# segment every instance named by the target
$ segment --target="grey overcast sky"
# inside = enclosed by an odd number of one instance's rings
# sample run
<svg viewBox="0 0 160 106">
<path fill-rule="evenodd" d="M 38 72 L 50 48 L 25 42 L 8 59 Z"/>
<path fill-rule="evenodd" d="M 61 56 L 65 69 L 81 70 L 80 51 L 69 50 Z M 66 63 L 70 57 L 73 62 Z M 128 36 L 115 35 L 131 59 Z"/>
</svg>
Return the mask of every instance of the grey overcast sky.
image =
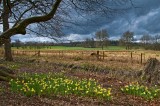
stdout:
<svg viewBox="0 0 160 106">
<path fill-rule="evenodd" d="M 160 0 L 133 0 L 134 6 L 138 7 L 140 8 L 133 8 L 122 13 L 117 14 L 110 17 L 104 16 L 94 16 L 90 17 L 90 15 L 86 16 L 86 17 L 91 20 L 79 19 L 75 19 L 78 23 L 82 23 L 82 24 L 77 26 L 72 24 L 70 28 L 65 28 L 63 29 L 66 36 L 61 38 L 61 40 L 73 40 L 71 41 L 83 40 L 87 38 L 92 38 L 95 36 L 95 32 L 100 29 L 105 28 L 107 29 L 110 36 L 110 39 L 119 39 L 122 34 L 126 31 L 129 30 L 134 32 L 136 38 L 138 38 L 142 36 L 144 34 L 148 34 L 153 35 L 160 34 Z M 51 41 L 47 38 L 38 37 L 34 37 L 34 35 L 17 35 L 13 37 L 12 36 L 12 40 L 19 39 L 22 41 L 32 41 L 30 40 L 39 41 Z"/>
</svg>

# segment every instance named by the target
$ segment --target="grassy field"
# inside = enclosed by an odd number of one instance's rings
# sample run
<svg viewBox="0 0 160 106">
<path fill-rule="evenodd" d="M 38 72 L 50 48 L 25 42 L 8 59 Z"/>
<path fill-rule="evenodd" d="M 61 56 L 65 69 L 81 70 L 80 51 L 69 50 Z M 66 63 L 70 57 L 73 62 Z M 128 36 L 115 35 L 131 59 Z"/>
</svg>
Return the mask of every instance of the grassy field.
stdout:
<svg viewBox="0 0 160 106">
<path fill-rule="evenodd" d="M 23 105 L 30 105 L 34 104 L 39 105 L 78 105 L 90 105 L 95 106 L 100 105 L 104 106 L 109 105 L 120 105 L 127 106 L 129 102 L 129 104 L 137 106 L 141 104 L 146 105 L 151 105 L 158 106 L 160 103 L 160 91 L 159 87 L 143 85 L 140 81 L 142 71 L 146 62 L 148 58 L 153 57 L 160 58 L 160 52 L 154 51 L 134 50 L 130 51 L 126 51 L 125 47 L 115 46 L 110 46 L 103 49 L 107 51 L 99 51 L 100 59 L 97 59 L 97 57 L 91 55 L 91 53 L 97 53 L 96 49 L 97 50 L 101 50 L 101 48 L 91 48 L 75 47 L 55 46 L 38 49 L 28 47 L 24 49 L 22 48 L 12 48 L 14 51 L 13 55 L 14 59 L 14 62 L 8 62 L 3 60 L 1 54 L 0 66 L 5 67 L 14 71 L 16 75 L 20 76 L 20 79 L 16 79 L 5 83 L 0 81 L 0 101 L 1 105 L 8 105 L 12 104 L 16 106 Z M 146 53 L 143 56 L 143 64 L 140 63 L 142 53 Z M 40 50 L 40 55 L 35 55 Z M 132 60 L 131 57 L 131 52 L 132 54 Z M 101 57 L 104 56 L 104 58 Z"/>
<path fill-rule="evenodd" d="M 48 50 L 49 49 L 49 50 L 102 50 L 102 48 L 84 48 L 84 47 L 69 47 L 69 46 L 49 46 L 49 47 L 44 47 L 44 48 L 42 47 L 41 49 L 46 50 L 46 49 Z M 122 46 L 108 46 L 108 47 L 104 47 L 104 50 L 125 50 L 125 47 Z M 29 47 L 25 48 L 25 51 L 26 49 L 29 49 L 29 50 L 32 49 L 32 48 L 29 48 Z M 13 50 L 17 49 L 16 47 L 12 47 Z M 23 48 L 20 48 L 20 49 L 23 49 Z M 33 48 L 33 49 L 35 49 Z"/>
<path fill-rule="evenodd" d="M 66 106 L 75 105 L 85 105 L 83 106 L 89 105 L 96 106 L 100 105 L 102 106 L 113 105 L 111 106 L 119 105 L 128 106 L 128 103 L 137 106 L 141 104 L 148 106 L 151 105 L 158 106 L 160 102 L 160 98 L 157 98 L 160 94 L 159 88 L 151 88 L 146 86 L 142 86 L 136 83 L 130 83 L 139 79 L 138 75 L 136 78 L 136 76 L 142 66 L 143 65 L 129 63 L 129 62 L 125 63 L 121 62 L 109 61 L 106 62 L 93 60 L 91 61 L 87 59 L 83 60 L 77 60 L 70 58 L 70 59 L 54 57 L 31 57 L 20 55 L 16 57 L 14 62 L 7 62 L 1 60 L 0 65 L 8 68 L 12 70 L 23 79 L 18 79 L 12 80 L 8 83 L 0 82 L 0 102 L 2 106 L 7 106 L 11 104 L 16 106 L 23 105 L 29 105 L 29 106 L 34 104 L 39 105 L 51 105 L 49 106 L 58 105 L 62 105 Z"/>
<path fill-rule="evenodd" d="M 99 56 L 102 58 L 98 59 L 96 57 L 91 55 L 91 53 L 97 53 L 96 49 L 97 50 L 101 50 L 101 48 L 93 48 L 73 47 L 57 46 L 53 46 L 48 48 L 34 49 L 36 48 L 30 49 L 29 47 L 24 49 L 22 48 L 12 48 L 13 52 L 14 62 L 8 62 L 3 60 L 1 54 L 0 62 L 0 66 L 5 67 L 14 71 L 16 75 L 20 76 L 20 79 L 13 79 L 9 81 L 9 83 L 0 81 L 0 102 L 3 105 L 8 105 L 12 104 L 16 106 L 23 105 L 30 105 L 34 104 L 39 105 L 79 105 L 90 105 L 95 106 L 100 105 L 104 106 L 109 105 L 119 105 L 128 106 L 128 103 L 132 105 L 138 106 L 142 104 L 145 105 L 150 105 L 159 106 L 160 102 L 160 86 L 148 86 L 147 84 L 141 83 L 141 74 L 146 62 L 148 58 L 155 58 L 160 59 L 160 52 L 154 51 L 138 50 L 126 51 L 124 47 L 116 46 L 110 46 L 103 49 L 107 51 L 99 51 Z M 142 52 L 143 54 L 143 63 L 140 63 Z M 40 50 L 40 55 L 34 55 Z M 132 60 L 131 57 L 131 52 L 132 54 Z"/>
<path fill-rule="evenodd" d="M 77 47 L 73 47 L 59 46 L 53 46 L 52 49 L 59 50 L 102 50 L 102 48 L 91 48 Z M 107 46 L 109 47 L 104 47 L 104 50 L 125 50 L 125 48 L 120 46 Z"/>
<path fill-rule="evenodd" d="M 78 47 L 60 46 L 51 46 L 45 47 L 47 46 L 42 46 L 42 47 L 38 49 L 35 47 L 29 47 L 29 46 L 25 48 L 20 47 L 22 48 L 17 49 L 16 47 L 12 47 L 13 52 L 14 50 L 14 55 L 19 55 L 23 54 L 24 55 L 28 55 L 33 56 L 38 53 L 39 49 L 40 51 L 40 55 L 43 56 L 53 56 L 61 58 L 62 57 L 67 59 L 68 58 L 72 58 L 76 60 L 83 59 L 93 60 L 94 56 L 91 57 L 92 52 L 93 53 L 97 53 L 97 50 L 100 50 L 99 54 L 103 60 L 105 62 L 110 61 L 114 61 L 116 64 L 117 60 L 119 62 L 123 62 L 123 63 L 127 62 L 131 62 L 131 59 L 132 61 L 132 64 L 136 63 L 136 64 L 141 62 L 141 57 L 142 59 L 142 63 L 146 63 L 149 58 L 158 58 L 156 59 L 160 60 L 160 53 L 159 51 L 145 50 L 141 49 L 137 49 L 125 50 L 125 47 L 121 46 L 112 46 L 104 47 L 105 52 L 103 53 L 101 48 L 90 48 Z M 132 59 L 131 58 L 131 51 L 132 53 Z M 102 57 L 103 55 L 104 57 L 104 58 Z M 141 55 L 142 53 L 142 57 Z"/>
</svg>

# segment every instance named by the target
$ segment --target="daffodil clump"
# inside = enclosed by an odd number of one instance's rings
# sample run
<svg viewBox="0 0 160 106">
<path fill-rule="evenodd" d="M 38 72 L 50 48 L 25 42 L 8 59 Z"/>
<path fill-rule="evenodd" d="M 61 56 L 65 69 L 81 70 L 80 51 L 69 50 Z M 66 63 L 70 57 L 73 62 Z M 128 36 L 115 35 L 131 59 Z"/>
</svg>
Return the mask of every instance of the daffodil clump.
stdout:
<svg viewBox="0 0 160 106">
<path fill-rule="evenodd" d="M 14 70 L 18 68 L 19 66 L 15 64 L 10 64 L 12 65 L 8 65 L 9 68 Z"/>
<path fill-rule="evenodd" d="M 100 98 L 107 100 L 110 100 L 111 98 L 111 88 L 107 89 L 101 87 L 95 80 L 89 79 L 90 80 L 84 79 L 80 80 L 75 78 L 68 78 L 64 76 L 60 75 L 52 74 L 48 73 L 50 74 L 35 74 L 29 75 L 31 74 L 26 74 L 25 80 L 19 79 L 13 80 L 13 78 L 10 82 L 11 88 L 12 91 L 16 92 L 20 92 L 25 95 L 28 96 L 39 95 L 37 96 L 45 95 L 49 96 L 50 95 L 69 95 L 86 96 Z"/>
<path fill-rule="evenodd" d="M 151 100 L 160 96 L 160 88 L 159 90 L 157 86 L 156 86 L 152 88 L 149 88 L 145 86 L 141 85 L 140 86 L 137 82 L 136 84 L 131 84 L 124 86 L 126 87 L 121 88 L 121 91 L 126 93 L 129 94 L 137 96 L 140 96 L 148 100 Z"/>
</svg>

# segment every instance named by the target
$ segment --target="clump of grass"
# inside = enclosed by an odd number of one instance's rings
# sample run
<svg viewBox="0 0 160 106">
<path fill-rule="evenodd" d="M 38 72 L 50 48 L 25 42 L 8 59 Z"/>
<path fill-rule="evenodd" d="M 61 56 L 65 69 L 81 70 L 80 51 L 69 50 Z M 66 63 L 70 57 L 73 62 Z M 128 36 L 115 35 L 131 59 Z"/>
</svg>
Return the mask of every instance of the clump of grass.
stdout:
<svg viewBox="0 0 160 106">
<path fill-rule="evenodd" d="M 142 97 L 148 100 L 151 100 L 160 96 L 160 88 L 159 90 L 157 86 L 151 88 L 145 87 L 147 86 L 140 85 L 137 83 L 135 84 L 131 84 L 127 85 L 122 88 L 121 87 L 121 91 L 126 93 L 129 94 Z"/>
<path fill-rule="evenodd" d="M 10 82 L 11 88 L 12 91 L 16 92 L 20 92 L 25 95 L 28 96 L 39 95 L 37 96 L 47 95 L 45 96 L 56 95 L 74 95 L 81 96 L 94 97 L 102 99 L 109 100 L 111 99 L 111 88 L 107 89 L 101 87 L 101 85 L 97 83 L 97 81 L 90 79 L 89 80 L 85 79 L 80 80 L 75 78 L 68 78 L 62 75 L 57 74 L 53 74 L 49 73 L 50 74 L 26 74 L 25 77 L 26 80 L 18 80 L 20 79 L 13 80 L 13 78 Z"/>
<path fill-rule="evenodd" d="M 98 71 L 99 69 L 99 67 L 94 64 L 87 63 L 83 63 L 82 65 L 81 63 L 81 66 L 84 70 L 89 71 L 90 70 L 94 71 Z"/>
<path fill-rule="evenodd" d="M 0 88 L 0 92 L 4 91 L 2 90 L 4 89 Z"/>
<path fill-rule="evenodd" d="M 4 92 L 5 89 L 2 87 L 0 87 L 0 92 Z"/>
<path fill-rule="evenodd" d="M 83 59 L 79 56 L 75 56 L 73 59 L 74 61 L 78 61 Z"/>
<path fill-rule="evenodd" d="M 11 69 L 15 70 L 19 68 L 20 67 L 16 64 L 10 64 L 8 67 Z"/>
</svg>

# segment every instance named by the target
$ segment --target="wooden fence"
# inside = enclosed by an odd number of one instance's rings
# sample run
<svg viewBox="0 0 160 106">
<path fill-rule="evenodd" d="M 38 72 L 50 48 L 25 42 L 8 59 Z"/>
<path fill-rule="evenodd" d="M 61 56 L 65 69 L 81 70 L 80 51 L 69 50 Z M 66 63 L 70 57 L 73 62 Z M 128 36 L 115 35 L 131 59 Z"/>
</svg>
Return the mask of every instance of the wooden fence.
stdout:
<svg viewBox="0 0 160 106">
<path fill-rule="evenodd" d="M 147 59 L 152 57 L 153 58 L 160 58 L 159 55 L 158 55 L 154 53 L 151 54 L 139 52 L 133 51 L 83 51 L 79 50 L 74 51 L 60 50 L 44 50 L 46 51 L 40 50 L 35 51 L 31 50 L 25 50 L 27 51 L 21 50 L 12 50 L 13 57 L 14 56 L 19 55 L 36 56 L 49 56 L 61 58 L 70 58 L 74 59 L 78 58 L 83 59 L 87 59 L 103 61 L 113 61 L 126 62 L 137 63 L 141 64 L 145 63 Z M 1 50 L 0 52 L 3 56 L 4 53 L 5 52 Z"/>
</svg>

